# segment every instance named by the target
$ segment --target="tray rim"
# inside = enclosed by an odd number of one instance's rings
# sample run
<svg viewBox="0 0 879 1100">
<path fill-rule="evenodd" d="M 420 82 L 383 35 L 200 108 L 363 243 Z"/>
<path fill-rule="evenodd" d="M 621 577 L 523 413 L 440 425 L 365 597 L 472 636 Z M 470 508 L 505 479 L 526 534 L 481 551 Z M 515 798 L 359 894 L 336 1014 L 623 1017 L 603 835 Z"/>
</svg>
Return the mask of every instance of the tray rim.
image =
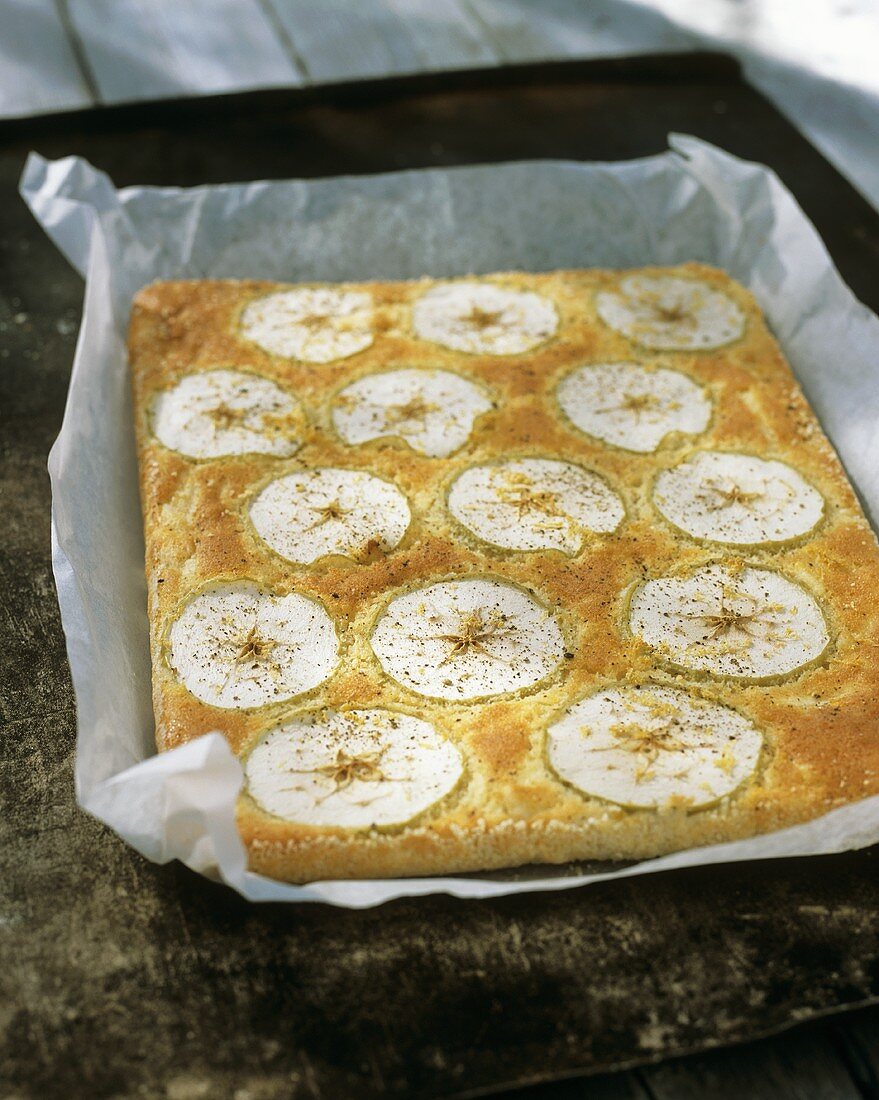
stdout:
<svg viewBox="0 0 879 1100">
<path fill-rule="evenodd" d="M 147 124 L 153 126 L 210 115 L 224 106 L 236 112 L 275 111 L 281 105 L 288 109 L 315 106 L 367 106 L 393 99 L 450 92 L 489 92 L 510 87 L 578 83 L 665 83 L 740 84 L 764 99 L 743 77 L 742 66 L 734 56 L 717 49 L 686 52 L 627 54 L 611 57 L 527 61 L 486 66 L 432 70 L 286 87 L 255 88 L 202 95 L 153 98 L 55 111 L 38 115 L 0 119 L 0 144 L 20 136 L 33 138 L 45 136 L 59 128 L 69 129 L 78 125 L 98 131 L 126 125 Z"/>
</svg>

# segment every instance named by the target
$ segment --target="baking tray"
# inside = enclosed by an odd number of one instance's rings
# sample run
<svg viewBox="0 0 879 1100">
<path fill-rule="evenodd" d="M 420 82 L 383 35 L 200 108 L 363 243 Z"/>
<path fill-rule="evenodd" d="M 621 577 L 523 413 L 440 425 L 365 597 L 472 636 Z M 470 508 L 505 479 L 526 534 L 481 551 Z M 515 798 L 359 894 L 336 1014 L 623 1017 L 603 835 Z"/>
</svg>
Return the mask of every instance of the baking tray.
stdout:
<svg viewBox="0 0 879 1100">
<path fill-rule="evenodd" d="M 106 109 L 0 124 L 0 165 L 4 363 L 6 472 L 2 486 L 9 529 L 0 557 L 1 607 L 14 631 L 1 679 L 8 811 L 3 820 L 11 868 L 1 891 L 30 918 L 13 933 L 14 978 L 30 966 L 35 983 L 6 1053 L 15 1084 L 43 1097 L 124 1095 L 162 1096 L 185 1085 L 219 1097 L 259 1085 L 258 1096 L 449 1096 L 630 1065 L 764 1034 L 817 1014 L 879 998 L 879 848 L 833 857 L 713 866 L 561 893 L 465 903 L 444 897 L 402 900 L 369 912 L 253 906 L 179 868 L 150 865 L 74 807 L 70 771 L 74 718 L 60 626 L 50 598 L 45 454 L 60 423 L 82 288 L 13 194 L 28 148 L 53 158 L 77 152 L 122 184 L 187 185 L 264 177 L 308 177 L 527 158 L 622 159 L 663 151 L 670 130 L 685 131 L 775 168 L 819 229 L 847 283 L 875 309 L 879 293 L 873 274 L 879 243 L 878 215 L 778 113 L 742 82 L 734 62 L 714 54 L 526 66 Z"/>
</svg>

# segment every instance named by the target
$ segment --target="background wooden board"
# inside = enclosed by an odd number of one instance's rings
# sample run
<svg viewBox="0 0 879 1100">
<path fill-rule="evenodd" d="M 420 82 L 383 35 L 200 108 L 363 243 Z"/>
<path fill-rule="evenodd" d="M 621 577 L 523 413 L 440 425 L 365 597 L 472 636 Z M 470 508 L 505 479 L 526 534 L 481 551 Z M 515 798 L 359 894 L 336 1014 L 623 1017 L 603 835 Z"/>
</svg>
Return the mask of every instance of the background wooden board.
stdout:
<svg viewBox="0 0 879 1100">
<path fill-rule="evenodd" d="M 369 912 L 252 905 L 180 868 L 149 865 L 75 807 L 72 792 L 73 706 L 50 574 L 45 456 L 60 422 L 82 291 L 81 283 L 33 225 L 13 189 L 29 146 L 51 157 L 80 152 L 120 183 L 188 184 L 263 176 L 317 175 L 526 157 L 619 158 L 659 151 L 669 129 L 685 130 L 775 166 L 820 228 L 849 284 L 875 308 L 879 302 L 874 273 L 879 237 L 876 213 L 720 58 L 504 69 L 489 76 L 425 77 L 329 90 L 269 93 L 99 112 L 0 127 L 0 305 L 4 538 L 0 547 L 0 613 L 8 639 L 0 684 L 5 813 L 0 818 L 0 979 L 5 1029 L 6 1095 L 18 1098 L 224 1097 L 453 1096 L 551 1077 L 642 1063 L 774 1031 L 826 1011 L 879 998 L 879 854 L 876 849 L 834 857 L 705 868 L 561 893 L 468 903 L 442 897 L 398 901 Z M 605 1080 L 599 1085 L 554 1085 L 552 1096 L 866 1096 L 877 1067 L 876 1012 L 852 1024 L 753 1048 L 749 1063 L 723 1052 Z"/>
<path fill-rule="evenodd" d="M 93 81 L 98 102 L 111 103 L 254 88 L 302 84 L 303 72 L 258 0 L 174 0 L 174 4 L 158 4 L 151 0 L 69 0 L 67 8 L 71 38 L 81 46 L 80 56 Z"/>
<path fill-rule="evenodd" d="M 59 13 L 55 0 L 0 0 L 0 17 L 2 28 L 0 43 L 0 115 L 11 117 L 84 107 L 95 103 L 93 90 L 80 65 L 75 46 Z"/>
<path fill-rule="evenodd" d="M 879 209 L 879 70 L 875 62 L 875 44 L 879 36 L 879 6 L 869 0 L 810 0 L 805 5 L 779 0 L 521 0 L 0 0 L 0 117 L 21 117 L 83 106 L 301 84 L 552 59 L 622 56 L 689 50 L 722 50 L 737 56 L 751 84 L 761 90 Z"/>
</svg>

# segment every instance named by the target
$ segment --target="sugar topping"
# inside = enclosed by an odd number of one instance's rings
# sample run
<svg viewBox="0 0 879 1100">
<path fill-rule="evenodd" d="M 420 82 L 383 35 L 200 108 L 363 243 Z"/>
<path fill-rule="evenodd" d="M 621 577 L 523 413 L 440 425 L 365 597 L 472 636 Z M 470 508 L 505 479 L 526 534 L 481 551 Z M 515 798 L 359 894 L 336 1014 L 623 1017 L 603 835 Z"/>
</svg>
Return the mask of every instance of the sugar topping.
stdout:
<svg viewBox="0 0 879 1100">
<path fill-rule="evenodd" d="M 533 596 L 513 585 L 489 579 L 465 579 L 438 582 L 393 598 L 381 616 L 371 637 L 372 647 L 384 671 L 401 684 L 424 696 L 453 700 L 470 700 L 530 688 L 551 674 L 560 664 L 566 651 L 562 634 L 552 612 Z"/>
<path fill-rule="evenodd" d="M 240 325 L 242 335 L 272 355 L 317 363 L 326 363 L 349 357 L 369 347 L 373 342 L 373 301 L 367 292 L 328 287 L 302 288 L 273 292 L 250 302 L 242 312 Z"/>
<path fill-rule="evenodd" d="M 634 591 L 630 605 L 630 625 L 631 631 L 673 664 L 687 669 L 740 679 L 757 679 L 787 675 L 818 659 L 831 641 L 826 621 L 818 603 L 803 587 L 772 570 L 748 567 L 737 571 L 716 563 L 684 577 L 661 577 L 647 582 Z"/>
<path fill-rule="evenodd" d="M 338 639 L 332 620 L 319 602 L 296 593 L 281 596 L 265 591 L 249 581 L 231 581 L 214 584 L 190 599 L 171 626 L 168 636 L 168 662 L 186 688 L 203 703 L 227 709 L 255 708 L 287 700 L 314 688 L 329 677 L 337 665 L 339 653 Z"/>
<path fill-rule="evenodd" d="M 417 452 L 430 457 L 446 457 L 464 445 L 471 434 L 475 420 L 492 408 L 492 403 L 480 386 L 449 371 L 412 368 L 383 372 L 365 376 L 343 389 L 333 401 L 332 418 L 336 430 L 345 443 L 354 445 L 384 437 L 399 438 Z"/>
<path fill-rule="evenodd" d="M 246 790 L 258 805 L 268 813 L 297 824 L 358 829 L 399 826 L 426 812 L 455 788 L 464 772 L 461 751 L 427 722 L 413 716 L 386 710 L 371 709 L 339 712 L 324 710 L 300 715 L 264 734 L 245 761 Z"/>
<path fill-rule="evenodd" d="M 156 438 L 165 446 L 189 458 L 206 459 L 256 453 L 288 458 L 301 446 L 302 419 L 298 402 L 272 381 L 258 375 L 232 370 L 220 369 L 186 375 L 174 386 L 159 393 L 152 404 L 151 426 Z"/>
<path fill-rule="evenodd" d="M 752 545 L 781 543 L 807 534 L 821 521 L 824 508 L 823 498 L 796 470 L 781 461 L 760 459 L 754 456 L 716 451 L 702 451 L 693 455 L 678 465 L 659 474 L 654 484 L 653 500 L 660 513 L 682 531 L 695 538 L 735 545 Z"/>
<path fill-rule="evenodd" d="M 502 548 L 526 551 L 556 549 L 571 555 L 578 554 L 590 532 L 609 533 L 617 529 L 626 514 L 620 497 L 601 477 L 572 463 L 540 458 L 522 458 L 472 467 L 461 474 L 453 483 L 448 496 L 448 507 L 454 517 L 481 540 Z"/>
<path fill-rule="evenodd" d="M 413 305 L 413 328 L 418 337 L 455 350 L 474 354 L 513 355 L 529 351 L 552 336 L 558 328 L 558 317 L 554 304 L 547 298 L 532 292 L 507 289 L 494 284 L 474 281 L 458 281 L 433 287 L 421 296 Z"/>
<path fill-rule="evenodd" d="M 678 689 L 647 685 L 605 688 L 573 705 L 548 729 L 547 752 L 549 763 L 559 777 L 585 794 L 637 809 L 704 808 L 731 794 L 756 772 L 764 738 L 752 723 L 732 709 Z"/>
<path fill-rule="evenodd" d="M 599 291 L 596 295 L 596 307 L 599 317 L 610 327 L 644 347 L 660 350 L 699 350 L 719 347 L 739 338 L 745 330 L 745 313 L 731 297 L 700 280 L 669 275 L 634 274 L 623 278 L 616 288 Z"/>
<path fill-rule="evenodd" d="M 711 401 L 701 386 L 680 372 L 665 368 L 649 369 L 632 361 L 583 366 L 564 377 L 557 387 L 556 396 L 561 409 L 576 427 L 585 433 L 618 447 L 640 453 L 655 452 L 667 435 L 674 431 L 697 436 L 708 427 L 711 415 Z"/>
<path fill-rule="evenodd" d="M 326 555 L 337 554 L 357 560 L 367 559 L 375 552 L 387 552 L 398 544 L 407 530 L 411 516 L 406 498 L 393 484 L 366 472 L 336 468 L 323 468 L 298 471 L 273 481 L 258 493 L 249 506 L 249 516 L 257 533 L 279 556 L 296 563 L 311 563 Z"/>
</svg>

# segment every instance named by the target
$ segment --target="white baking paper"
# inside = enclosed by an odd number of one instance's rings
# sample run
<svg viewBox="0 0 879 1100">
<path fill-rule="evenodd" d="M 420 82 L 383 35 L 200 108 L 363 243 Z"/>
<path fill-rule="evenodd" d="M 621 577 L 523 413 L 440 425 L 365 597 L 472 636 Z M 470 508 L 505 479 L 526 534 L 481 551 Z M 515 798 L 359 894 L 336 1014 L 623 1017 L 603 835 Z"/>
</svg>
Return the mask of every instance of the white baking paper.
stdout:
<svg viewBox="0 0 879 1100">
<path fill-rule="evenodd" d="M 181 860 L 195 870 L 221 879 L 252 900 L 317 901 L 362 908 L 401 896 L 441 892 L 472 898 L 575 887 L 604 879 L 708 863 L 835 852 L 879 842 L 879 796 L 836 810 L 810 823 L 754 839 L 696 849 L 598 874 L 549 869 L 455 877 L 285 885 L 247 871 L 232 812 L 242 770 L 219 732 L 162 755 L 154 753 L 142 534 L 124 340 L 131 298 L 142 285 L 161 278 L 246 277 L 291 281 L 399 279 L 512 269 L 671 264 L 696 258 L 724 268 L 754 291 L 875 523 L 879 513 L 879 320 L 854 299 L 834 268 L 815 230 L 773 173 L 690 137 L 671 136 L 669 153 L 624 164 L 536 162 L 312 181 L 262 182 L 191 189 L 127 188 L 117 192 L 108 177 L 77 157 L 49 162 L 32 153 L 22 178 L 21 192 L 50 237 L 86 279 L 85 305 L 63 425 L 49 462 L 53 493 L 53 562 L 78 708 L 76 781 L 79 803 L 153 861 Z"/>
</svg>

